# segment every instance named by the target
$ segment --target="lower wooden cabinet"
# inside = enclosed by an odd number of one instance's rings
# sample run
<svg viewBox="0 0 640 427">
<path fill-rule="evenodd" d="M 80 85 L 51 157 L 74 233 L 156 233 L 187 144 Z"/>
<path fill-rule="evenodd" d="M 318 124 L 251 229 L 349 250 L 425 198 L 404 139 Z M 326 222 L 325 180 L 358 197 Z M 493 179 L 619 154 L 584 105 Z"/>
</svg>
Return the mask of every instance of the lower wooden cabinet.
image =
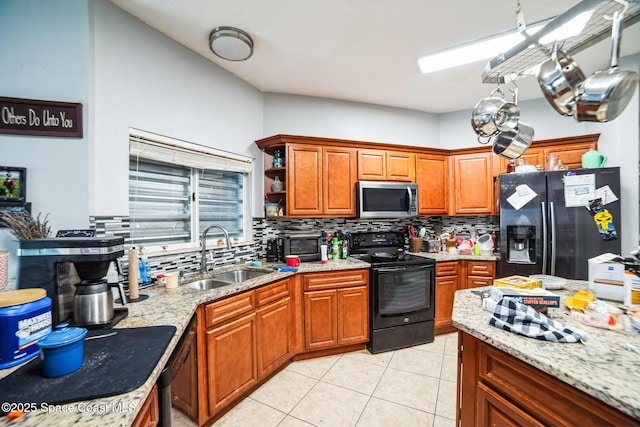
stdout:
<svg viewBox="0 0 640 427">
<path fill-rule="evenodd" d="M 256 341 L 256 313 L 248 314 L 206 332 L 207 359 L 208 399 L 210 412 L 215 413 L 234 400 L 258 382 L 256 362 L 257 358 Z"/>
<path fill-rule="evenodd" d="M 263 379 L 285 363 L 290 359 L 292 350 L 291 334 L 291 301 L 289 297 L 260 308 L 256 312 L 257 362 L 258 380 Z"/>
<path fill-rule="evenodd" d="M 478 287 L 491 286 L 495 277 L 496 261 L 472 260 L 459 260 L 457 261 L 448 261 L 436 262 L 435 273 L 436 294 L 435 317 L 435 335 L 457 331 L 452 324 L 452 314 L 454 295 L 457 290 Z"/>
<path fill-rule="evenodd" d="M 138 414 L 132 423 L 132 427 L 154 427 L 158 425 L 159 421 L 159 401 L 157 385 L 154 385 Z"/>
<path fill-rule="evenodd" d="M 362 343 L 369 340 L 369 319 L 368 270 L 350 270 L 341 272 L 323 273 L 312 273 L 303 275 L 304 303 L 304 330 L 305 350 L 309 351 L 350 344 Z"/>
<path fill-rule="evenodd" d="M 456 330 L 452 324 L 452 311 L 455 292 L 460 289 L 459 268 L 459 261 L 436 262 L 435 281 L 435 335 L 453 332 Z"/>
<path fill-rule="evenodd" d="M 461 427 L 508 426 L 627 426 L 638 425 L 638 421 L 597 399 L 496 348 L 491 346 L 464 332 L 459 332 L 458 342 L 459 348 L 459 360 L 457 420 L 456 425 Z"/>
</svg>

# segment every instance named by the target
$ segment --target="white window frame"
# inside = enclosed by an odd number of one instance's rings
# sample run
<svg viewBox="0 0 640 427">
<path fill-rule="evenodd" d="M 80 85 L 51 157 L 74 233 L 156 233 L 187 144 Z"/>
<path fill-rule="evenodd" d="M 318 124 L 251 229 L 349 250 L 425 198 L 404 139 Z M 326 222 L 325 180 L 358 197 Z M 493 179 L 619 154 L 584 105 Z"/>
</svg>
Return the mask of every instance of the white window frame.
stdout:
<svg viewBox="0 0 640 427">
<path fill-rule="evenodd" d="M 129 158 L 137 156 L 142 159 L 158 161 L 192 169 L 191 176 L 191 194 L 196 194 L 195 206 L 199 206 L 199 191 L 197 191 L 199 180 L 197 169 L 222 170 L 226 171 L 239 172 L 243 173 L 243 224 L 244 236 L 232 239 L 232 244 L 242 245 L 252 243 L 253 237 L 251 208 L 254 158 L 249 157 L 160 135 L 134 128 L 129 128 Z M 197 240 L 187 243 L 174 243 L 167 245 L 154 245 L 146 246 L 142 244 L 145 255 L 156 255 L 188 252 L 200 249 L 199 236 L 200 219 L 196 214 L 198 209 L 191 209 L 191 236 Z M 207 239 L 208 248 L 215 248 L 213 241 L 218 239 L 211 237 Z M 136 241 L 132 239 L 131 244 L 136 246 Z"/>
</svg>

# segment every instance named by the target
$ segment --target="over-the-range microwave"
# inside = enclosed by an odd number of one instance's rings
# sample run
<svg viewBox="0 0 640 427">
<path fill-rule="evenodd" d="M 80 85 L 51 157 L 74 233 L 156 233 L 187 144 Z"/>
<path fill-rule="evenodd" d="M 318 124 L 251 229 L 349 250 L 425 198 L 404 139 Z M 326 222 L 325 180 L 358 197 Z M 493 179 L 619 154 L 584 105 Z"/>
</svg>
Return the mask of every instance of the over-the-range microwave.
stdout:
<svg viewBox="0 0 640 427">
<path fill-rule="evenodd" d="M 418 186 L 414 183 L 388 182 L 367 181 L 358 181 L 356 187 L 358 216 L 362 218 L 399 218 L 414 217 L 418 216 Z"/>
</svg>

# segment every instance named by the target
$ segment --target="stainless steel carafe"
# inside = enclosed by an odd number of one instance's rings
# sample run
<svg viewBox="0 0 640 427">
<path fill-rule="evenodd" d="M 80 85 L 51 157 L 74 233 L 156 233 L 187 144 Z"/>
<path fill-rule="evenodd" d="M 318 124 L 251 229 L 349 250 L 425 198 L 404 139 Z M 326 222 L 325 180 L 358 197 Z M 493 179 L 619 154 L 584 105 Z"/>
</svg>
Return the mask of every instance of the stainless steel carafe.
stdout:
<svg viewBox="0 0 640 427">
<path fill-rule="evenodd" d="M 73 316 L 75 324 L 86 325 L 99 325 L 108 323 L 114 318 L 114 307 L 113 296 L 111 290 L 111 286 L 118 286 L 122 302 L 126 301 L 126 297 L 121 283 L 109 285 L 106 281 L 101 281 L 92 282 L 83 282 L 77 285 L 77 287 L 74 298 L 74 312 Z"/>
</svg>

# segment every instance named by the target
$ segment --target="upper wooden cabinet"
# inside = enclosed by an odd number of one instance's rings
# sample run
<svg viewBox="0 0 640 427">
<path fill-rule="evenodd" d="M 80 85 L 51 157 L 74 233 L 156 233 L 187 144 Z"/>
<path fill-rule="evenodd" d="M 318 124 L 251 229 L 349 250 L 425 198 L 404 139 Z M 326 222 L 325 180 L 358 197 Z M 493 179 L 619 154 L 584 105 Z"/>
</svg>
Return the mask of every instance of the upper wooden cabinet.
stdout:
<svg viewBox="0 0 640 427">
<path fill-rule="evenodd" d="M 334 139 L 286 135 L 275 135 L 255 142 L 265 153 L 265 191 L 270 202 L 280 203 L 285 206 L 285 215 L 293 217 L 355 217 L 357 213 L 355 184 L 357 180 L 416 182 L 419 188 L 419 215 L 498 215 L 499 185 L 495 178 L 506 171 L 510 159 L 493 154 L 490 146 L 451 150 Z M 581 156 L 590 149 L 597 149 L 598 133 L 579 136 L 535 141 L 522 157 L 530 165 L 544 165 L 549 155 L 556 154 L 561 161 L 570 168 L 581 168 Z M 286 153 L 284 168 L 273 168 L 273 156 L 276 149 Z M 286 183 L 282 191 L 272 191 L 271 186 L 276 176 Z"/>
<path fill-rule="evenodd" d="M 418 211 L 420 215 L 448 215 L 449 183 L 449 160 L 448 156 L 442 155 L 416 154 L 415 181 L 418 185 Z"/>
<path fill-rule="evenodd" d="M 324 147 L 301 144 L 287 144 L 287 176 L 286 180 L 287 194 L 287 216 L 312 216 L 327 215 L 356 216 L 355 206 L 356 150 L 351 148 Z"/>
<path fill-rule="evenodd" d="M 358 180 L 406 181 L 413 182 L 415 178 L 415 154 L 408 152 L 381 150 L 358 150 Z"/>
<path fill-rule="evenodd" d="M 598 141 L 599 134 L 593 134 L 580 136 L 534 142 L 528 150 L 522 156 L 527 164 L 534 165 L 540 165 L 544 169 L 548 158 L 551 154 L 555 154 L 569 169 L 576 169 L 582 167 L 581 158 L 584 153 L 591 149 L 596 150 Z M 510 159 L 503 156 L 494 156 L 497 160 L 494 175 L 496 176 L 502 173 L 506 173 L 508 164 Z"/>
<path fill-rule="evenodd" d="M 493 194 L 492 153 L 488 152 L 479 152 L 477 153 L 451 155 L 453 191 L 451 197 L 452 205 L 451 214 L 456 215 L 489 215 L 493 213 L 494 196 Z"/>
</svg>

